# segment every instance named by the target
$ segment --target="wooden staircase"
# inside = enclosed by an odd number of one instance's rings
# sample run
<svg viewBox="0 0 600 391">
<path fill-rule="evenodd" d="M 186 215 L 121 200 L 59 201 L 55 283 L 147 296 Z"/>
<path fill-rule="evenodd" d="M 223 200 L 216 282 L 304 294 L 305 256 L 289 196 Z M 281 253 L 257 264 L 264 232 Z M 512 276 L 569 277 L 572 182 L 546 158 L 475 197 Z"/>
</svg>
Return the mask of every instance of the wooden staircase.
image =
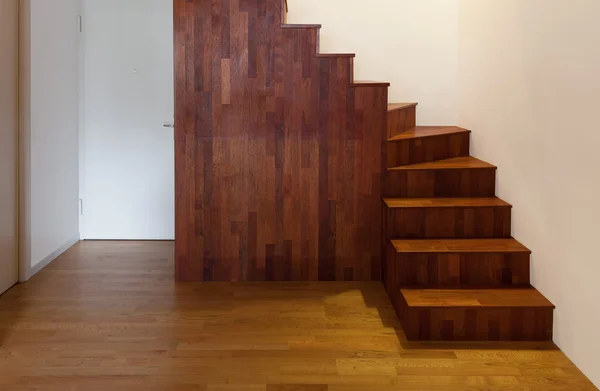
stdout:
<svg viewBox="0 0 600 391">
<path fill-rule="evenodd" d="M 409 340 L 506 341 L 543 341 L 552 339 L 553 313 L 554 306 L 530 284 L 530 250 L 511 237 L 511 205 L 495 197 L 496 166 L 469 156 L 470 131 L 456 127 L 416 127 L 416 104 L 389 104 L 388 111 L 387 171 L 384 186 L 383 215 L 385 256 L 383 268 L 384 283 Z"/>
<path fill-rule="evenodd" d="M 320 24 L 287 25 L 285 0 L 174 0 L 175 66 L 176 277 L 180 281 L 383 281 L 409 340 L 551 340 L 553 306 L 530 285 L 529 250 L 511 238 L 511 205 L 495 197 L 496 167 L 470 156 L 470 131 L 457 127 L 416 127 L 416 103 L 388 104 L 388 82 L 354 81 L 354 54 L 320 53 Z"/>
</svg>

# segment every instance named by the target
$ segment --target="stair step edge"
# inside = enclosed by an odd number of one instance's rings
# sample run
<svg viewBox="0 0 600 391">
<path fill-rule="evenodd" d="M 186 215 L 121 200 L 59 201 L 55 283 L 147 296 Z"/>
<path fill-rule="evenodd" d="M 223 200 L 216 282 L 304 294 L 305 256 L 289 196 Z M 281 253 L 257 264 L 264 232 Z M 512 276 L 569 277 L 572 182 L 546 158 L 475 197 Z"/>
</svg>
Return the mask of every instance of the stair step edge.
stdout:
<svg viewBox="0 0 600 391">
<path fill-rule="evenodd" d="M 350 85 L 353 87 L 377 87 L 388 86 L 388 87 L 391 85 L 390 82 L 371 81 L 365 80 L 356 80 Z"/>
<path fill-rule="evenodd" d="M 471 156 L 466 157 L 462 157 L 440 160 L 424 163 L 420 163 L 408 165 L 393 167 L 386 169 L 389 171 L 399 171 L 422 170 L 442 170 L 465 169 L 497 169 L 496 166 L 478 159 Z"/>
<path fill-rule="evenodd" d="M 408 208 L 412 209 L 417 208 L 450 208 L 463 207 L 468 208 L 491 207 L 507 207 L 512 208 L 512 205 L 504 201 L 497 197 L 481 197 L 459 198 L 397 198 L 390 197 L 382 199 L 383 201 L 389 209 L 399 209 Z"/>
<path fill-rule="evenodd" d="M 318 28 L 318 29 L 322 28 L 322 25 L 320 24 L 282 24 L 281 27 L 284 28 L 292 28 L 290 29 L 297 28 Z"/>
<path fill-rule="evenodd" d="M 388 113 L 396 111 L 404 110 L 410 108 L 418 106 L 418 102 L 410 102 L 406 103 L 389 103 L 387 107 L 387 109 Z"/>
<path fill-rule="evenodd" d="M 499 253 L 513 254 L 518 253 L 531 254 L 531 250 L 513 238 L 507 239 L 390 239 L 391 243 L 398 254 L 421 254 L 425 253 L 456 254 L 490 254 Z"/>
<path fill-rule="evenodd" d="M 450 136 L 462 134 L 470 134 L 471 130 L 453 126 L 444 127 L 442 126 L 418 126 L 399 134 L 387 140 L 389 142 L 397 142 L 438 137 Z"/>
<path fill-rule="evenodd" d="M 354 53 L 321 53 L 317 54 L 318 59 L 319 58 L 336 58 L 343 57 L 352 58 L 356 57 L 356 54 Z"/>
</svg>

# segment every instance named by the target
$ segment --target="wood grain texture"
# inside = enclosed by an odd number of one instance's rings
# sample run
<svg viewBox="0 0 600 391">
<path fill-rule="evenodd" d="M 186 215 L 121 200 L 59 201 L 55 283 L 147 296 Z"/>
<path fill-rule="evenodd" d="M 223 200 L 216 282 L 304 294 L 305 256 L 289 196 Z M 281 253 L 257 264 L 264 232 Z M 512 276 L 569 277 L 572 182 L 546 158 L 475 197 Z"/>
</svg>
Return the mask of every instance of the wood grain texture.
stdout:
<svg viewBox="0 0 600 391">
<path fill-rule="evenodd" d="M 522 244 L 514 239 L 461 239 L 423 240 L 392 240 L 391 243 L 397 251 L 405 253 L 429 253 L 433 252 L 440 253 L 520 253 L 531 254 L 530 250 Z"/>
<path fill-rule="evenodd" d="M 434 307 L 422 309 L 406 308 L 406 315 L 407 321 L 403 324 L 408 338 L 413 340 L 448 341 L 552 341 L 553 308 L 506 307 L 496 308 L 482 307 L 472 311 L 464 307 L 454 308 Z"/>
<path fill-rule="evenodd" d="M 467 169 L 497 168 L 495 166 L 471 156 L 465 156 L 463 157 L 459 157 L 422 163 L 408 165 L 389 168 L 390 171 L 409 171 L 432 170 L 444 170 Z"/>
<path fill-rule="evenodd" d="M 401 166 L 435 161 L 460 157 L 469 156 L 470 131 L 456 127 L 417 127 L 410 130 L 391 139 L 387 144 L 387 167 L 390 168 Z"/>
<path fill-rule="evenodd" d="M 469 167 L 466 168 L 440 169 L 388 170 L 385 174 L 383 191 L 384 197 L 425 198 L 440 197 L 444 198 L 461 197 L 495 197 L 496 167 L 473 168 Z"/>
<path fill-rule="evenodd" d="M 537 291 L 529 288 L 523 289 L 502 290 L 494 289 L 480 289 L 464 290 L 442 289 L 401 289 L 408 306 L 421 308 L 436 307 L 486 307 L 490 308 L 521 307 L 550 308 L 555 308 L 546 298 Z"/>
<path fill-rule="evenodd" d="M 388 198 L 384 199 L 385 205 L 390 208 L 462 208 L 497 207 L 511 207 L 511 205 L 504 201 L 496 197 L 491 197 L 487 198 L 483 197 L 477 198 L 395 198 Z"/>
<path fill-rule="evenodd" d="M 381 185 L 384 172 L 388 83 L 355 82 L 353 76 L 353 55 L 318 55 L 320 25 L 282 25 L 283 2 L 279 0 L 175 0 L 175 37 L 176 103 L 175 126 L 176 160 L 176 249 L 177 279 L 183 281 L 254 281 L 379 280 L 381 256 Z"/>
<path fill-rule="evenodd" d="M 415 127 L 396 134 L 387 141 L 387 170 L 384 176 L 383 227 L 382 247 L 385 255 L 382 267 L 382 279 L 409 340 L 491 341 L 506 340 L 552 340 L 553 306 L 536 290 L 530 285 L 530 251 L 511 237 L 511 205 L 495 197 L 496 167 L 469 155 L 470 131 L 459 127 L 431 127 Z M 403 107 L 388 106 L 388 118 L 392 118 L 392 109 L 403 110 Z"/>
<path fill-rule="evenodd" d="M 460 127 L 452 126 L 416 126 L 403 133 L 389 139 L 387 141 L 394 141 L 418 139 L 423 139 L 435 137 L 442 137 L 450 135 L 467 133 L 469 135 L 471 131 Z M 388 105 L 388 111 L 390 106 Z M 438 160 L 443 160 L 441 159 L 435 159 Z M 468 156 L 468 154 L 464 156 Z"/>
<path fill-rule="evenodd" d="M 552 340 L 553 311 L 554 306 L 535 289 L 528 289 L 444 290 L 402 289 L 401 293 L 406 303 L 408 312 L 412 314 L 405 330 L 408 335 L 418 332 L 420 338 L 432 340 L 502 340 L 521 341 Z"/>
<path fill-rule="evenodd" d="M 511 236 L 511 206 L 480 206 L 466 207 L 457 205 L 453 207 L 442 206 L 420 207 L 387 207 L 387 225 L 386 236 L 391 239 L 412 238 L 419 239 L 430 238 L 434 239 L 443 238 L 505 238 Z"/>
<path fill-rule="evenodd" d="M 554 344 L 545 342 L 523 343 L 484 342 L 480 343 L 409 342 L 380 283 L 359 282 L 295 283 L 175 283 L 173 273 L 173 244 L 166 242 L 86 242 L 78 244 L 25 284 L 17 286 L 0 298 L 0 389 L 6 391 L 394 391 L 528 390 L 533 391 L 591 391 L 596 389 Z"/>
<path fill-rule="evenodd" d="M 484 290 L 462 289 L 445 290 L 419 289 L 388 289 L 391 298 L 408 340 L 447 341 L 552 341 L 553 312 L 554 306 L 533 288 L 523 289 L 488 289 Z"/>
<path fill-rule="evenodd" d="M 400 103 L 396 104 L 388 104 L 387 127 L 387 138 L 390 139 L 398 135 L 405 133 L 416 126 L 416 113 L 417 103 Z"/>
<path fill-rule="evenodd" d="M 501 246 L 493 243 L 486 248 L 486 242 L 509 241 L 513 239 L 479 240 L 440 240 L 436 242 L 454 242 L 448 245 L 437 245 L 442 250 L 430 249 L 425 251 L 424 246 L 425 240 L 418 240 L 424 245 L 414 245 L 412 240 L 399 240 L 389 242 L 386 259 L 386 269 L 393 281 L 400 286 L 415 286 L 432 288 L 453 287 L 490 287 L 497 288 L 519 286 L 530 286 L 530 252 L 526 250 L 513 250 L 514 245 Z M 450 252 L 447 246 L 454 247 Z M 455 242 L 466 242 L 459 245 Z"/>
</svg>

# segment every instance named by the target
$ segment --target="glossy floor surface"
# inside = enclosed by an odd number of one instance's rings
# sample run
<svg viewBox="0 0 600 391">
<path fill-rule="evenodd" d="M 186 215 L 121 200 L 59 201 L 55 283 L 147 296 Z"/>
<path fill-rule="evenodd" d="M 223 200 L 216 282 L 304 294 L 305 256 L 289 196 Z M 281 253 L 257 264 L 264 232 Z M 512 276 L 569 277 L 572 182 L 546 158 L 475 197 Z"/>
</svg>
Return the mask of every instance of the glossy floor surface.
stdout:
<svg viewBox="0 0 600 391">
<path fill-rule="evenodd" d="M 211 283 L 178 284 L 173 282 L 173 244 L 166 242 L 82 242 L 74 247 L 26 284 L 15 287 L 0 298 L 0 390 L 5 391 L 155 391 L 320 391 L 457 390 L 596 390 L 593 386 L 560 351 L 550 344 L 457 344 L 407 343 L 381 283 L 275 283 L 241 284 Z"/>
</svg>

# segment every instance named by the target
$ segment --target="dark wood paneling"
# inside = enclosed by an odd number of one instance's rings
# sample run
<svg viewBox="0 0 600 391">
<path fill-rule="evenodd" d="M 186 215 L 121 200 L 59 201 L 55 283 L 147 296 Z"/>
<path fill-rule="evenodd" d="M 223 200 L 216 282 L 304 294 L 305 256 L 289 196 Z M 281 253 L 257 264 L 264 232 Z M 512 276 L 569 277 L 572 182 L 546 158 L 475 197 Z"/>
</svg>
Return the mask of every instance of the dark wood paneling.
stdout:
<svg viewBox="0 0 600 391">
<path fill-rule="evenodd" d="M 449 341 L 551 341 L 553 333 L 553 305 L 533 288 L 490 290 L 429 290 L 401 289 L 388 282 L 385 285 L 408 340 Z M 423 299 L 420 303 L 415 303 L 415 295 Z"/>
<path fill-rule="evenodd" d="M 469 156 L 469 149 L 470 135 L 467 131 L 456 134 L 450 134 L 433 137 L 408 139 L 390 142 L 387 143 L 387 167 L 391 168 L 399 166 L 428 162 L 439 160 L 465 156 Z"/>
<path fill-rule="evenodd" d="M 422 340 L 433 341 L 552 341 L 553 308 L 523 307 L 519 306 L 511 307 L 468 307 L 448 308 L 442 306 L 433 308 L 417 308 L 401 307 L 398 311 L 403 314 L 405 320 L 402 324 L 406 337 L 410 341 Z"/>
<path fill-rule="evenodd" d="M 384 197 L 407 197 L 411 198 L 428 197 L 493 197 L 495 194 L 496 168 L 469 168 L 467 169 L 427 170 L 401 171 L 389 170 L 385 173 Z"/>
<path fill-rule="evenodd" d="M 407 340 L 452 341 L 552 341 L 553 309 L 549 308 L 506 307 L 450 308 L 441 308 L 415 309 L 406 310 L 406 321 L 403 325 Z"/>
<path fill-rule="evenodd" d="M 387 237 L 392 239 L 413 238 L 419 239 L 426 238 L 494 238 L 511 237 L 511 206 L 495 207 L 475 207 L 407 208 L 387 208 Z"/>
<path fill-rule="evenodd" d="M 393 105 L 394 104 L 388 106 L 388 111 L 387 138 L 389 139 L 399 134 L 403 133 L 416 126 L 416 104 L 401 104 Z"/>
<path fill-rule="evenodd" d="M 383 233 L 382 247 L 385 258 L 382 267 L 382 280 L 409 341 L 552 341 L 553 305 L 530 285 L 530 251 L 511 237 L 511 205 L 495 197 L 496 167 L 469 155 L 470 131 L 456 127 L 415 127 L 406 131 L 402 126 L 402 118 L 389 112 L 388 117 L 394 128 L 388 128 L 387 156 L 386 163 L 389 168 L 384 174 Z"/>
<path fill-rule="evenodd" d="M 494 287 L 527 286 L 530 282 L 530 255 L 525 253 L 438 253 L 397 253 L 390 242 L 385 262 L 385 269 L 399 286 L 421 286 L 431 288 L 438 287 L 457 287 L 461 286 Z"/>
<path fill-rule="evenodd" d="M 281 26 L 283 0 L 175 0 L 176 172 L 176 259 L 178 279 L 188 281 L 378 280 L 380 276 L 381 241 L 381 185 L 385 154 L 382 150 L 386 136 L 387 84 L 352 85 L 353 57 L 346 55 L 317 57 L 319 26 Z"/>
</svg>

